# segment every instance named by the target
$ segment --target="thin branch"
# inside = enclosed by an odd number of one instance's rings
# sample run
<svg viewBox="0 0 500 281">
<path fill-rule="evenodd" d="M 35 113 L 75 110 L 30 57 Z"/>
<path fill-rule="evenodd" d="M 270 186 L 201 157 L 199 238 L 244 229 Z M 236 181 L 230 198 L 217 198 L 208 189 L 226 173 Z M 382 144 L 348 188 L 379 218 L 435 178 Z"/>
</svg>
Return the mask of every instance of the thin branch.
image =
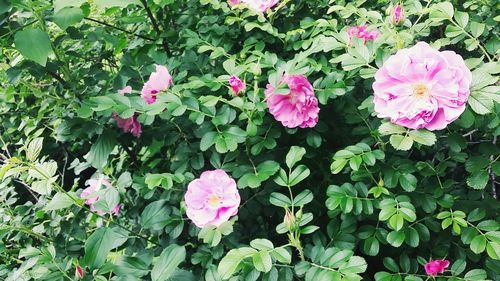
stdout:
<svg viewBox="0 0 500 281">
<path fill-rule="evenodd" d="M 496 184 L 495 178 L 495 174 L 492 168 L 492 164 L 491 163 L 488 169 L 491 182 L 492 194 L 493 198 L 497 199 Z M 495 145 L 496 145 L 497 140 L 497 136 L 494 136 L 494 138 L 492 144 Z M 494 157 L 492 154 L 490 157 L 490 161 L 493 162 L 495 161 Z"/>
<path fill-rule="evenodd" d="M 127 33 L 127 34 L 135 36 L 143 39 L 146 40 L 154 42 L 155 40 L 149 37 L 136 33 L 132 32 L 120 27 L 115 26 L 105 22 L 95 19 L 87 17 L 85 17 L 86 20 L 94 22 L 111 28 L 116 29 L 123 32 Z"/>
<path fill-rule="evenodd" d="M 141 0 L 141 4 L 142 3 L 151 22 L 153 26 L 153 28 L 157 34 L 159 40 L 161 33 L 162 33 L 156 20 L 152 12 L 147 3 L 147 0 Z M 162 39 L 162 44 L 163 48 L 168 55 L 170 56 L 171 54 L 168 44 L 165 38 Z"/>
<path fill-rule="evenodd" d="M 59 75 L 57 73 L 47 70 L 46 70 L 48 74 L 58 81 L 58 82 L 62 84 L 64 88 L 69 88 L 70 85 Z"/>
</svg>

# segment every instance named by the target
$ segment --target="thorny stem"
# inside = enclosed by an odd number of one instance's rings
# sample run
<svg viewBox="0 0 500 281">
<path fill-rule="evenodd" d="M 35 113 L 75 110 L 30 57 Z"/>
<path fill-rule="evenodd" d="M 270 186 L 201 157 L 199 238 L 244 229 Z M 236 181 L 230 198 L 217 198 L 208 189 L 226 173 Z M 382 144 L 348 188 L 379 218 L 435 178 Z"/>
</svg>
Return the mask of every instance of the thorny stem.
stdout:
<svg viewBox="0 0 500 281">
<path fill-rule="evenodd" d="M 492 168 L 492 164 L 490 164 L 488 170 L 491 182 L 492 194 L 493 198 L 496 199 L 497 199 L 496 185 L 495 180 L 495 173 L 494 173 Z M 497 140 L 497 136 L 495 134 L 492 144 L 495 145 L 496 145 Z M 495 160 L 493 155 L 490 156 L 490 160 L 493 164 Z"/>
<path fill-rule="evenodd" d="M 141 4 L 142 3 L 151 22 L 156 33 L 157 33 L 158 39 L 162 38 L 161 37 L 161 31 L 157 22 L 152 12 L 147 3 L 147 0 L 141 0 Z M 162 40 L 162 45 L 166 53 L 167 53 L 170 57 L 171 53 L 167 42 L 164 37 Z"/>
</svg>

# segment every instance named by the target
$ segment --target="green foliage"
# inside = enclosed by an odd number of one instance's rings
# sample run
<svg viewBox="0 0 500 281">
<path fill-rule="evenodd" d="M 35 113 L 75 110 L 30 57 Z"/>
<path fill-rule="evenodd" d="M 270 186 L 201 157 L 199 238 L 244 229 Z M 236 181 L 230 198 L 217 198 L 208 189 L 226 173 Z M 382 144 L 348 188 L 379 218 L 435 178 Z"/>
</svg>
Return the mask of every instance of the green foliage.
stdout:
<svg viewBox="0 0 500 281">
<path fill-rule="evenodd" d="M 0 83 L 0 279 L 9 281 L 40 280 L 74 280 L 77 265 L 85 272 L 83 280 L 230 281 L 355 280 L 397 281 L 438 280 L 500 280 L 499 159 L 499 27 L 498 4 L 494 1 L 369 1 L 285 0 L 263 13 L 253 11 L 243 4 L 232 7 L 224 0 L 179 1 L 167 0 L 26 0 L 0 1 Z M 373 78 L 389 56 L 422 40 L 439 50 L 452 50 L 463 57 L 473 76 L 465 112 L 443 130 L 408 129 L 375 116 L 373 100 Z M 237 215 L 219 225 L 196 226 L 188 219 L 184 197 L 188 185 L 205 170 L 223 169 L 236 181 L 241 200 Z M 267 106 L 266 87 L 270 83 L 280 95 L 288 94 L 290 86 L 280 82 L 284 74 L 303 74 L 312 85 L 320 107 L 319 122 L 314 128 L 287 128 L 273 118 Z M 174 81 L 151 105 L 140 97 L 141 90 L 157 64 L 167 67 Z M 365 24 L 381 33 L 375 41 L 348 37 L 348 28 Z M 450 267 L 436 277 L 427 277 L 423 265 L 431 259 L 449 259 Z M 143 129 L 139 138 L 118 128 L 116 118 L 136 118 Z M 102 184 L 91 193 L 95 202 L 90 206 L 82 194 L 91 179 L 108 179 L 112 188 Z M 388 12 L 395 3 L 401 3 L 407 19 L 395 27 Z M 246 83 L 246 89 L 235 96 L 227 83 L 232 74 Z M 133 87 L 130 95 L 116 93 L 127 85 Z"/>
</svg>

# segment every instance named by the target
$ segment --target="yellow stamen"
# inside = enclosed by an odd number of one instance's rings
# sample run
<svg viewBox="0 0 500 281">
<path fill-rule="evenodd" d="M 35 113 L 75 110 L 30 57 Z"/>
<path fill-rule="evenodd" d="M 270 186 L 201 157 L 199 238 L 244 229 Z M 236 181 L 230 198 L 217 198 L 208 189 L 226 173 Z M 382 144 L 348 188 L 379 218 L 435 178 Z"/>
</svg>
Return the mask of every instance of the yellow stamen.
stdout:
<svg viewBox="0 0 500 281">
<path fill-rule="evenodd" d="M 413 93 L 418 96 L 426 96 L 428 93 L 428 88 L 423 84 L 417 84 L 413 86 Z"/>
<path fill-rule="evenodd" d="M 212 197 L 211 195 L 208 201 L 209 205 L 213 207 L 217 207 L 220 203 L 221 199 L 216 195 L 212 195 Z"/>
</svg>

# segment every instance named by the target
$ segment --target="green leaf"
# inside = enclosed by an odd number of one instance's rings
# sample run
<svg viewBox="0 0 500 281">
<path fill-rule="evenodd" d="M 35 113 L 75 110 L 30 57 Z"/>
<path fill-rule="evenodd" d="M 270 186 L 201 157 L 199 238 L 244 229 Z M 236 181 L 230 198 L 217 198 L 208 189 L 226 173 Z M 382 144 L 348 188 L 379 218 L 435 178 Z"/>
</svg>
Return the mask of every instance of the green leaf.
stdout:
<svg viewBox="0 0 500 281">
<path fill-rule="evenodd" d="M 250 246 L 258 250 L 272 250 L 274 247 L 273 243 L 270 241 L 266 239 L 255 239 L 250 242 Z"/>
<path fill-rule="evenodd" d="M 104 9 L 108 8 L 117 7 L 124 8 L 132 4 L 142 6 L 140 0 L 94 0 L 94 2 L 98 9 Z"/>
<path fill-rule="evenodd" d="M 378 130 L 379 130 L 380 134 L 384 135 L 401 134 L 407 131 L 406 130 L 404 127 L 388 122 L 385 123 L 381 124 Z"/>
<path fill-rule="evenodd" d="M 408 150 L 412 147 L 413 143 L 413 138 L 409 136 L 395 135 L 391 135 L 390 140 L 391 145 L 397 150 L 407 151 Z"/>
<path fill-rule="evenodd" d="M 271 270 L 272 266 L 272 260 L 271 256 L 268 251 L 261 251 L 253 255 L 252 259 L 254 267 L 259 271 L 264 272 L 268 272 Z"/>
<path fill-rule="evenodd" d="M 140 222 L 141 226 L 148 229 L 150 228 L 154 230 L 159 230 L 166 226 L 169 222 L 170 218 L 170 209 L 166 206 L 164 200 L 159 200 L 154 202 L 153 202 L 146 206 L 142 212 L 140 218 Z"/>
<path fill-rule="evenodd" d="M 79 8 L 75 7 L 65 7 L 57 12 L 53 17 L 53 21 L 62 29 L 64 30 L 68 27 L 80 22 L 84 17 L 83 11 Z"/>
<path fill-rule="evenodd" d="M 454 16 L 458 24 L 463 28 L 465 28 L 467 25 L 469 21 L 469 17 L 468 13 L 464 12 L 457 11 Z"/>
<path fill-rule="evenodd" d="M 116 143 L 116 138 L 114 134 L 108 131 L 104 131 L 98 138 L 96 142 L 92 146 L 88 155 L 87 160 L 91 163 L 94 168 L 101 170 L 103 169 L 107 162 L 109 155 L 115 146 L 117 142 Z"/>
<path fill-rule="evenodd" d="M 467 185 L 475 189 L 483 189 L 485 188 L 487 184 L 489 179 L 488 174 L 486 170 L 480 170 L 482 171 L 473 172 L 467 179 Z"/>
<path fill-rule="evenodd" d="M 52 199 L 43 209 L 47 211 L 50 211 L 62 209 L 72 206 L 75 203 L 69 196 L 62 192 L 57 192 Z M 76 198 L 76 194 L 73 192 L 68 192 L 68 194 L 74 198 Z"/>
<path fill-rule="evenodd" d="M 299 165 L 294 169 L 290 175 L 289 181 L 289 185 L 291 186 L 295 186 L 296 185 L 302 181 L 310 175 L 310 170 L 304 165 Z"/>
<path fill-rule="evenodd" d="M 254 249 L 249 247 L 243 247 L 241 248 L 233 249 L 228 252 L 220 262 L 217 269 L 218 273 L 223 280 L 229 279 L 237 269 L 240 263 L 246 258 L 251 256 L 258 251 Z"/>
<path fill-rule="evenodd" d="M 405 239 L 405 233 L 401 231 L 391 231 L 387 236 L 387 242 L 393 246 L 395 247 L 399 247 L 401 246 Z"/>
<path fill-rule="evenodd" d="M 340 267 L 339 270 L 342 274 L 354 274 L 361 273 L 365 272 L 367 268 L 367 264 L 364 258 L 357 256 L 352 256 L 349 260 L 345 265 Z"/>
<path fill-rule="evenodd" d="M 341 172 L 348 162 L 348 160 L 346 159 L 338 159 L 333 161 L 330 167 L 330 169 L 333 174 L 337 174 Z"/>
<path fill-rule="evenodd" d="M 291 206 L 292 204 L 291 199 L 286 196 L 280 193 L 274 192 L 272 194 L 271 192 L 270 198 L 269 200 L 271 204 L 278 207 L 282 207 Z"/>
<path fill-rule="evenodd" d="M 465 274 L 464 278 L 469 281 L 469 280 L 473 281 L 478 280 L 486 280 L 487 278 L 487 274 L 485 270 L 479 269 L 475 269 L 470 271 Z"/>
<path fill-rule="evenodd" d="M 16 33 L 14 37 L 15 48 L 27 59 L 30 59 L 43 66 L 45 66 L 49 55 L 51 51 L 51 42 L 48 34 L 40 29 L 36 28 L 25 28 L 25 29 Z"/>
<path fill-rule="evenodd" d="M 486 237 L 482 235 L 477 235 L 479 236 L 473 237 L 475 238 L 471 241 L 470 248 L 474 253 L 479 254 L 485 251 L 487 241 Z"/>
<path fill-rule="evenodd" d="M 291 169 L 295 164 L 301 160 L 304 155 L 305 155 L 306 151 L 304 148 L 296 146 L 292 146 L 286 156 L 286 163 L 287 167 Z"/>
<path fill-rule="evenodd" d="M 165 248 L 160 255 L 159 259 L 154 266 L 151 272 L 151 281 L 163 281 L 168 280 L 175 271 L 180 263 L 184 261 L 186 257 L 186 250 L 184 246 L 180 246 L 175 244 L 172 244 Z"/>
<path fill-rule="evenodd" d="M 436 141 L 436 137 L 434 133 L 430 131 L 422 129 L 420 130 L 413 130 L 409 132 L 409 136 L 416 142 L 425 145 L 429 146 L 434 145 Z"/>
<path fill-rule="evenodd" d="M 85 254 L 84 258 L 85 264 L 92 268 L 98 268 L 103 265 L 109 253 L 113 248 L 115 240 L 121 236 L 115 232 L 111 229 L 106 227 L 101 227 L 96 230 L 87 240 L 85 243 Z"/>
<path fill-rule="evenodd" d="M 38 158 L 43 146 L 43 139 L 44 138 L 40 137 L 32 140 L 28 143 L 26 151 L 26 156 L 28 159 L 29 160 L 33 162 L 34 161 Z"/>
<path fill-rule="evenodd" d="M 292 258 L 290 253 L 286 248 L 280 247 L 279 248 L 275 248 L 271 253 L 274 258 L 281 263 L 288 264 L 290 264 Z"/>
<path fill-rule="evenodd" d="M 299 207 L 305 205 L 309 203 L 313 200 L 314 196 L 312 192 L 308 189 L 306 189 L 302 191 L 302 192 L 295 196 L 294 201 L 294 205 Z"/>
<path fill-rule="evenodd" d="M 54 0 L 53 4 L 54 8 L 54 12 L 56 13 L 60 10 L 66 7 L 79 7 L 83 4 L 87 2 L 86 0 Z"/>
<path fill-rule="evenodd" d="M 368 239 L 364 240 L 363 245 L 363 252 L 370 256 L 376 256 L 379 252 L 379 241 L 374 237 L 369 237 Z"/>
<path fill-rule="evenodd" d="M 410 192 L 414 191 L 416 188 L 417 182 L 417 178 L 411 174 L 401 174 L 399 177 L 399 181 L 401 185 L 405 191 Z"/>
</svg>

